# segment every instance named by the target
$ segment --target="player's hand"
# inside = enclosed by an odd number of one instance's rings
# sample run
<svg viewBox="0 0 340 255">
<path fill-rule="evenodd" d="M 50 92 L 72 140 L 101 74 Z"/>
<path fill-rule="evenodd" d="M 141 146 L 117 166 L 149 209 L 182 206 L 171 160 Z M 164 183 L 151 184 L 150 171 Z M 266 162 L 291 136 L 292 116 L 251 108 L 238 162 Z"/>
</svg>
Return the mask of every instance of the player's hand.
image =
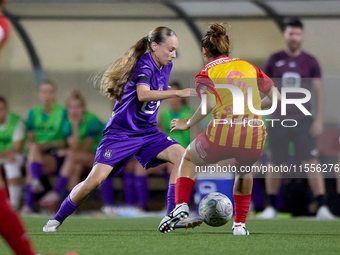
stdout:
<svg viewBox="0 0 340 255">
<path fill-rule="evenodd" d="M 185 88 L 187 89 L 180 90 L 179 93 L 179 97 L 192 97 L 197 96 L 197 94 L 195 90 L 196 89 L 190 88 Z"/>
<path fill-rule="evenodd" d="M 323 130 L 323 125 L 322 121 L 314 120 L 310 128 L 309 132 L 312 137 L 316 137 L 322 134 Z"/>
<path fill-rule="evenodd" d="M 171 121 L 170 132 L 176 131 L 174 130 L 179 130 L 184 131 L 189 129 L 191 127 L 187 124 L 188 120 L 189 119 L 174 119 Z"/>
</svg>

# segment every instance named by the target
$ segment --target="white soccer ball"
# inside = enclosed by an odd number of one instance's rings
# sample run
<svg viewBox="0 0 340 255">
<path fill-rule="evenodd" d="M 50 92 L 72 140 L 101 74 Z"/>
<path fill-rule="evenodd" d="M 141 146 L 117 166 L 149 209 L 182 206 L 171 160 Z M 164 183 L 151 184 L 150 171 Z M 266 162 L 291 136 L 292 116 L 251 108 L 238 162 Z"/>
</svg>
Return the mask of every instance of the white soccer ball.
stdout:
<svg viewBox="0 0 340 255">
<path fill-rule="evenodd" d="M 205 196 L 201 201 L 199 205 L 199 214 L 203 219 L 205 223 L 216 228 L 225 224 L 232 218 L 233 214 L 233 207 L 232 203 L 229 198 L 225 195 L 217 192 L 213 192 Z"/>
</svg>

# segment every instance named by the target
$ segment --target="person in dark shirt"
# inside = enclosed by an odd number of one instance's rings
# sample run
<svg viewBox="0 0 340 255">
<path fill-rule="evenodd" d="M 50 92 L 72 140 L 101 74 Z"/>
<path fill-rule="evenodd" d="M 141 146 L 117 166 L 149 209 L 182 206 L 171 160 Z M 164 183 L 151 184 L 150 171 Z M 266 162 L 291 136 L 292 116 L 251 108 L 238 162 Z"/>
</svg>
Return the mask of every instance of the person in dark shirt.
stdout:
<svg viewBox="0 0 340 255">
<path fill-rule="evenodd" d="M 293 141 L 296 153 L 296 161 L 298 164 L 308 168 L 313 165 L 319 164 L 318 158 L 318 150 L 316 144 L 316 137 L 323 132 L 323 117 L 324 97 L 320 66 L 316 58 L 305 52 L 301 48 L 304 36 L 303 24 L 297 19 L 293 18 L 286 22 L 283 34 L 287 46 L 285 49 L 269 56 L 265 64 L 264 71 L 275 83 L 279 90 L 283 88 L 303 88 L 310 91 L 315 90 L 315 96 L 316 110 L 314 116 L 307 116 L 298 108 L 293 104 L 288 104 L 286 108 L 286 115 L 281 115 L 281 105 L 279 105 L 274 113 L 270 115 L 270 119 L 294 119 L 298 124 L 294 127 L 285 127 L 279 124 L 272 125 L 268 124 L 268 138 L 270 150 L 272 154 L 271 162 L 275 165 L 288 164 L 288 146 L 290 141 Z M 307 176 L 309 185 L 314 195 L 319 207 L 316 215 L 317 219 L 330 219 L 334 218 L 328 207 L 324 204 L 325 188 L 325 184 L 322 173 L 308 171 Z M 268 205 L 265 209 L 259 216 L 259 218 L 269 219 L 277 217 L 277 212 L 275 208 L 277 195 L 280 187 L 280 173 L 267 173 L 266 178 L 266 190 L 268 197 Z M 301 93 L 287 93 L 287 99 L 297 99 L 301 98 Z M 310 100 L 302 105 L 311 113 L 311 107 Z"/>
</svg>

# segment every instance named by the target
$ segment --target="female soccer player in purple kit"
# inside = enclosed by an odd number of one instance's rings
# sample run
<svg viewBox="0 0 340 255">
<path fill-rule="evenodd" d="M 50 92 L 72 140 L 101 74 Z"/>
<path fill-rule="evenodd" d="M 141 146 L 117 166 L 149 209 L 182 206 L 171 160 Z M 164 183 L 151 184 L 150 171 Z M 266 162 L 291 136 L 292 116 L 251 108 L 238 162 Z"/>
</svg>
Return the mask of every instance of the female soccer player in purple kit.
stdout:
<svg viewBox="0 0 340 255">
<path fill-rule="evenodd" d="M 176 34 L 170 29 L 166 27 L 157 27 L 146 36 L 141 39 L 107 69 L 102 78 L 100 88 L 109 98 L 117 100 L 110 119 L 103 133 L 103 137 L 97 149 L 93 167 L 86 180 L 78 184 L 64 201 L 55 216 L 47 222 L 43 229 L 44 232 L 55 232 L 65 219 L 75 211 L 79 205 L 83 203 L 92 191 L 101 185 L 111 172 L 116 175 L 122 170 L 134 156 L 145 169 L 167 162 L 172 162 L 174 169 L 178 169 L 183 154 L 185 149 L 171 138 L 158 130 L 156 126 L 157 122 L 156 116 L 161 100 L 174 97 L 187 97 L 196 95 L 191 89 L 175 90 L 167 90 L 169 77 L 172 67 L 172 61 L 176 56 L 178 41 Z M 175 208 L 174 188 L 172 188 L 173 201 L 168 201 L 168 207 Z M 178 173 L 173 170 L 171 180 L 174 185 Z"/>
</svg>

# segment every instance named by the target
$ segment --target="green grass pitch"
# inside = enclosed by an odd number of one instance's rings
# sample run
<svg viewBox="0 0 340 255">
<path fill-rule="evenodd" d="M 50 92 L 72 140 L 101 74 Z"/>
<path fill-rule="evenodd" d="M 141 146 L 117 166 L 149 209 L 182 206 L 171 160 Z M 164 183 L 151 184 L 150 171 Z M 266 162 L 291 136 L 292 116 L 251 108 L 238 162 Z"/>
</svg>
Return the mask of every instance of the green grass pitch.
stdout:
<svg viewBox="0 0 340 255">
<path fill-rule="evenodd" d="M 42 233 L 42 227 L 49 218 L 43 217 L 25 217 L 24 219 L 35 246 L 40 254 L 62 255 L 69 251 L 76 251 L 81 255 L 101 255 L 118 254 L 127 255 L 131 254 L 164 255 L 195 254 L 193 255 L 208 254 L 218 255 L 227 254 L 286 254 L 290 255 L 297 254 L 301 255 L 306 254 L 340 254 L 340 220 L 334 221 L 321 221 L 297 219 L 267 220 L 247 220 L 247 227 L 250 232 L 250 236 L 233 236 L 231 231 L 232 221 L 228 222 L 225 226 L 214 228 L 204 224 L 194 229 L 178 229 L 170 233 L 164 234 L 158 232 L 157 227 L 161 218 L 137 218 L 133 219 L 123 218 L 111 218 L 107 219 L 91 218 L 84 218 L 76 216 L 67 219 L 56 233 Z M 12 254 L 0 238 L 0 255 Z"/>
</svg>

